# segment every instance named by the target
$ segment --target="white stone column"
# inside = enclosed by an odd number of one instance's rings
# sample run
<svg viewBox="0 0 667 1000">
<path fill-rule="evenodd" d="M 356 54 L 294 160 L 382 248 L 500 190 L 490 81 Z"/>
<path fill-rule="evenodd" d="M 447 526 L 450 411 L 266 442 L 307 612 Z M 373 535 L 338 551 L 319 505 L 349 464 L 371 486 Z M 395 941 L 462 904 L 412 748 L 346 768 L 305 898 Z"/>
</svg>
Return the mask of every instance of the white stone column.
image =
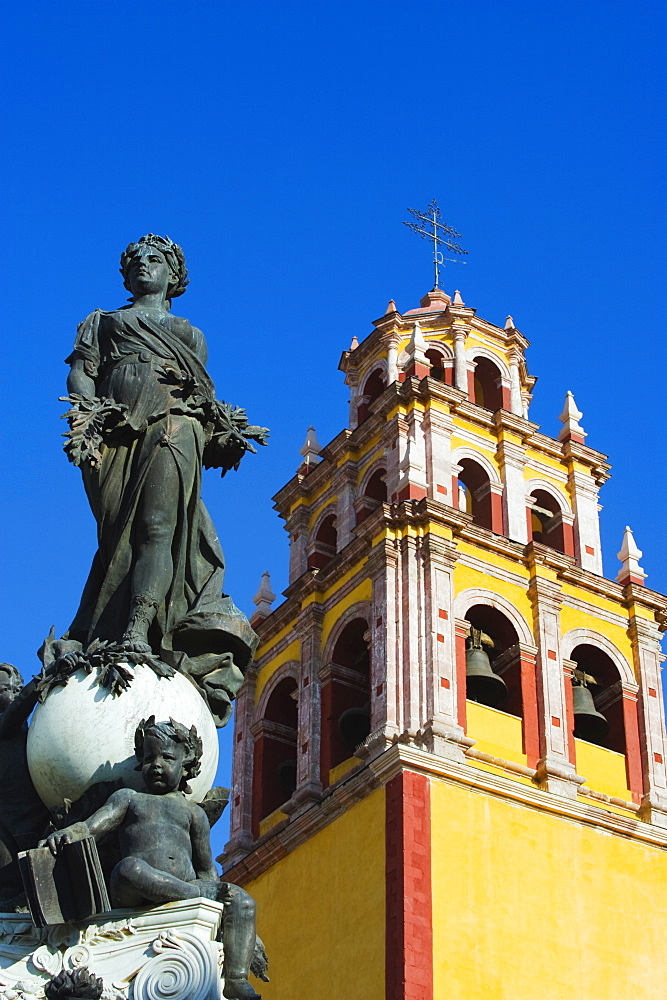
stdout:
<svg viewBox="0 0 667 1000">
<path fill-rule="evenodd" d="M 540 759 L 537 764 L 536 777 L 540 788 L 571 798 L 576 798 L 578 786 L 585 780 L 577 775 L 573 763 L 569 760 L 567 703 L 560 647 L 560 624 L 561 586 L 550 579 L 534 576 L 529 585 L 529 595 L 533 605 L 534 627 L 538 647 L 537 668 L 538 721 L 540 740 Z"/>
<path fill-rule="evenodd" d="M 509 538 L 522 544 L 526 544 L 528 539 L 525 490 L 524 468 L 525 462 L 525 450 L 523 446 L 510 441 L 502 441 L 498 446 L 497 452 L 504 489 L 503 502 L 505 525 Z"/>
<path fill-rule="evenodd" d="M 425 660 L 423 639 L 424 627 L 424 598 L 420 568 L 421 558 L 421 539 L 409 534 L 400 540 L 399 584 L 400 590 L 399 609 L 400 613 L 399 668 L 399 683 L 402 688 L 400 730 L 402 735 L 410 742 L 414 742 L 420 729 L 422 694 L 422 666 Z"/>
<path fill-rule="evenodd" d="M 465 353 L 465 344 L 468 331 L 468 327 L 464 324 L 454 323 L 452 329 L 454 340 L 454 376 L 455 386 L 467 394 L 468 388 L 467 367 Z"/>
<path fill-rule="evenodd" d="M 523 416 L 524 410 L 523 402 L 521 394 L 521 390 L 519 364 L 520 358 L 517 351 L 511 349 L 508 353 L 508 357 L 510 372 L 510 390 L 511 412 L 519 416 Z"/>
<path fill-rule="evenodd" d="M 398 364 L 398 338 L 392 337 L 387 344 L 387 384 L 390 385 L 398 380 L 399 375 Z"/>
</svg>

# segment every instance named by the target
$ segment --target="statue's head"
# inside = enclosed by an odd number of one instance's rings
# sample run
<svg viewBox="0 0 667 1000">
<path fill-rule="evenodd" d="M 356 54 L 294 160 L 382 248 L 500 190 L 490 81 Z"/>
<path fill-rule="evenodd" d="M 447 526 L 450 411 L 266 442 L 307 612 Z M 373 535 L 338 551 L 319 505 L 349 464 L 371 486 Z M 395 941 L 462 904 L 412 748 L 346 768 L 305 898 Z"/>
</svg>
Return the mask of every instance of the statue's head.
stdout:
<svg viewBox="0 0 667 1000">
<path fill-rule="evenodd" d="M 141 770 L 146 785 L 151 791 L 162 793 L 178 789 L 187 793 L 191 791 L 188 781 L 199 773 L 203 746 L 195 726 L 188 728 L 172 719 L 167 722 L 156 722 L 152 716 L 138 725 L 135 735 L 135 754 L 139 762 L 135 770 Z"/>
<path fill-rule="evenodd" d="M 169 301 L 185 292 L 188 281 L 186 264 L 182 249 L 167 236 L 163 237 L 149 233 L 135 243 L 130 243 L 120 257 L 120 271 L 123 276 L 125 288 L 134 294 L 132 286 L 132 269 L 137 266 L 140 260 L 150 254 L 160 255 L 166 264 L 168 272 L 165 298 Z"/>
<path fill-rule="evenodd" d="M 21 690 L 23 686 L 23 681 L 20 673 L 12 664 L 6 663 L 0 663 L 0 711 L 4 711 L 15 698 Z"/>
</svg>

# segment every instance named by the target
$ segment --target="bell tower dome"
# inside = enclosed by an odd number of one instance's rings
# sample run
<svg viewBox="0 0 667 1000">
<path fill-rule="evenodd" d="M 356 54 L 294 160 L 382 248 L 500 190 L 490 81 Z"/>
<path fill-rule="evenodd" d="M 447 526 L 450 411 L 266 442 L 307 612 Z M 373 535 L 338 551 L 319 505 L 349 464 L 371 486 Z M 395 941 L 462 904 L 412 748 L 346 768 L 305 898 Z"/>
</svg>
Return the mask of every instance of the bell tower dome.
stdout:
<svg viewBox="0 0 667 1000">
<path fill-rule="evenodd" d="M 603 575 L 597 497 L 610 472 L 606 457 L 587 443 L 582 414 L 568 391 L 557 439 L 544 434 L 529 416 L 535 380 L 525 365 L 528 342 L 509 315 L 501 326 L 479 318 L 460 294 L 435 289 L 403 314 L 392 300 L 367 337 L 353 340 L 339 362 L 350 391 L 349 425 L 322 448 L 310 427 L 298 471 L 273 499 L 290 539 L 289 586 L 277 607 L 266 579 L 256 597 L 260 649 L 236 702 L 231 839 L 222 858 L 228 880 L 242 884 L 259 900 L 261 928 L 285 994 L 335 999 L 354 991 L 382 1000 L 509 997 L 534 1000 L 548 982 L 555 997 L 651 1000 L 667 991 L 663 941 L 667 905 L 667 827 L 667 757 L 658 624 L 667 610 L 667 599 L 647 588 L 632 533 L 625 530 L 617 579 Z"/>
</svg>

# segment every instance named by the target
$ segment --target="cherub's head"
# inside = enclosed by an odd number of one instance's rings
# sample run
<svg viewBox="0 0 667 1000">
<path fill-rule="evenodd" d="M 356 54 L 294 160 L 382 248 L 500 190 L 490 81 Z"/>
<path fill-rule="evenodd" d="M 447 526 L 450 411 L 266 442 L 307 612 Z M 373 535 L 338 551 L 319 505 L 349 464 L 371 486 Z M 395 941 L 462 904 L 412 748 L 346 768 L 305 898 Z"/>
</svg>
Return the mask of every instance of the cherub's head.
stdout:
<svg viewBox="0 0 667 1000">
<path fill-rule="evenodd" d="M 168 722 L 156 722 L 152 716 L 138 725 L 135 735 L 135 754 L 140 763 L 135 770 L 141 770 L 143 778 L 148 790 L 156 794 L 164 794 L 178 789 L 189 794 L 191 790 L 187 782 L 199 773 L 203 747 L 195 726 L 190 729 L 170 718 Z"/>
<path fill-rule="evenodd" d="M 23 687 L 23 681 L 19 672 L 12 664 L 6 663 L 0 663 L 0 711 L 4 711 L 16 697 Z"/>
</svg>

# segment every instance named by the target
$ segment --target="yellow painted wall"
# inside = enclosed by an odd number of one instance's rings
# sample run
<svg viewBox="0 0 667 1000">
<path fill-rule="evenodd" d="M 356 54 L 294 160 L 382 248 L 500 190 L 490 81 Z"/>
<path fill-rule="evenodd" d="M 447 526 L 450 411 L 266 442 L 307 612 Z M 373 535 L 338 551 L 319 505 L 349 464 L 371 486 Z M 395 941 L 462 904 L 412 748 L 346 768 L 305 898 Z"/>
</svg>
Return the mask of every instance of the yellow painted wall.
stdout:
<svg viewBox="0 0 667 1000">
<path fill-rule="evenodd" d="M 597 746 L 575 737 L 576 772 L 586 778 L 585 785 L 593 790 L 631 802 L 633 796 L 627 786 L 626 763 L 624 755 L 606 748 Z"/>
<path fill-rule="evenodd" d="M 295 640 L 264 667 L 260 672 L 257 678 L 255 692 L 255 703 L 256 705 L 267 683 L 276 671 L 284 664 L 291 661 L 299 661 L 300 657 L 300 644 L 299 640 Z"/>
<path fill-rule="evenodd" d="M 258 903 L 258 931 L 266 946 L 270 962 L 269 973 L 273 981 L 268 984 L 254 982 L 265 1000 L 341 1000 L 346 997 L 362 997 L 366 1000 L 385 1000 L 385 790 L 379 788 L 280 861 L 256 880 L 245 886 Z"/>
<path fill-rule="evenodd" d="M 667 923 L 667 852 L 523 807 L 433 779 L 431 785 L 434 964 L 434 1000 L 662 1000 L 667 996 L 667 953 L 664 940 Z"/>
<path fill-rule="evenodd" d="M 470 701 L 466 701 L 466 714 L 467 720 L 466 735 L 476 740 L 475 749 L 499 758 L 521 764 L 525 766 L 527 762 L 522 746 L 522 724 L 521 719 L 490 707 Z"/>
</svg>

